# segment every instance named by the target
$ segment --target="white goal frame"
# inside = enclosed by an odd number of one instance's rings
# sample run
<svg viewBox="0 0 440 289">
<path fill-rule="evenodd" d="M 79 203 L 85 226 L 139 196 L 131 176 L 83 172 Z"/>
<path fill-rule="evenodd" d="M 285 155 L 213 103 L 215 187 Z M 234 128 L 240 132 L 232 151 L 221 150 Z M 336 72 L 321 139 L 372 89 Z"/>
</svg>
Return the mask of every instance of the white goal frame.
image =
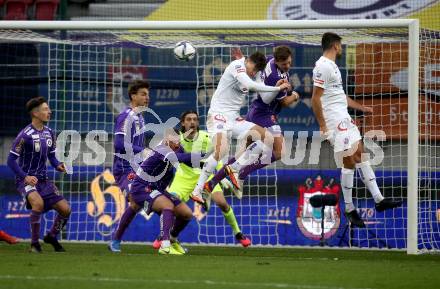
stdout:
<svg viewBox="0 0 440 289">
<path fill-rule="evenodd" d="M 0 29 L 33 30 L 144 30 L 188 30 L 207 29 L 211 30 L 266 29 L 347 29 L 352 28 L 356 29 L 365 28 L 407 28 L 409 36 L 408 79 L 413 81 L 408 81 L 408 165 L 407 170 L 408 176 L 407 183 L 408 189 L 407 194 L 408 198 L 407 225 L 407 254 L 418 254 L 418 170 L 419 150 L 418 145 L 419 141 L 418 120 L 418 108 L 419 102 L 418 98 L 419 84 L 419 19 L 372 19 L 370 20 L 270 20 L 242 21 L 119 21 L 0 21 Z"/>
</svg>

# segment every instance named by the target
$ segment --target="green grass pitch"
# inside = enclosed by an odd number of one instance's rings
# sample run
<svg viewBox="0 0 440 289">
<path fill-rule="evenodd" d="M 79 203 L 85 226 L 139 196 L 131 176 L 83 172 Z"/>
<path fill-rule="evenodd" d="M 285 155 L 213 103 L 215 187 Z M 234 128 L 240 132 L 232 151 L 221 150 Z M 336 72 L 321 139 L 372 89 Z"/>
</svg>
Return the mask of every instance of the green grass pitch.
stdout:
<svg viewBox="0 0 440 289">
<path fill-rule="evenodd" d="M 49 245 L 43 245 L 44 252 L 40 255 L 27 253 L 28 244 L 8 245 L 0 242 L 0 288 L 46 289 L 125 288 L 171 288 L 175 289 L 222 288 L 294 288 L 317 289 L 356 288 L 440 288 L 440 255 L 430 255 L 408 256 L 405 252 L 387 251 L 333 250 L 274 248 L 208 247 L 197 246 L 189 247 L 190 253 L 184 256 L 161 256 L 149 246 L 123 244 L 121 254 L 110 253 L 104 244 L 65 244 L 66 253 L 54 253 Z"/>
</svg>

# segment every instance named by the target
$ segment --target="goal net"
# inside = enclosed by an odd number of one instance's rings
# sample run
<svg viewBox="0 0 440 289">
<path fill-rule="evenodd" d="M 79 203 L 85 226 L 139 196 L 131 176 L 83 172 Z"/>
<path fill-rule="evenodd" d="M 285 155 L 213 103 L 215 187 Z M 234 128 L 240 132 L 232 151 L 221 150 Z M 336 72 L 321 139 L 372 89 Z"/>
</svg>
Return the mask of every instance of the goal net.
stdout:
<svg viewBox="0 0 440 289">
<path fill-rule="evenodd" d="M 197 109 L 204 130 L 210 99 L 223 71 L 233 58 L 230 49 L 238 46 L 246 56 L 257 50 L 269 56 L 276 45 L 288 45 L 293 51 L 293 66 L 290 72 L 290 83 L 301 95 L 301 100 L 283 111 L 278 120 L 285 133 L 287 155 L 282 161 L 254 173 L 246 180 L 243 199 L 239 200 L 227 193 L 226 198 L 233 208 L 242 231 L 258 245 L 316 245 L 323 217 L 327 241 L 332 245 L 374 248 L 409 248 L 412 229 L 416 231 L 417 251 L 438 251 L 440 243 L 439 168 L 440 115 L 439 92 L 439 34 L 426 30 L 420 31 L 420 53 L 411 59 L 408 22 L 404 25 L 392 25 L 386 21 L 382 28 L 374 20 L 371 27 L 338 28 L 338 21 L 326 21 L 327 26 L 313 27 L 284 23 L 284 27 L 258 23 L 252 28 L 233 29 L 219 21 L 217 27 L 187 23 L 188 31 L 179 26 L 166 29 L 142 29 L 138 24 L 123 30 L 115 26 L 92 30 L 75 28 L 63 30 L 0 29 L 1 44 L 18 48 L 31 44 L 37 47 L 39 60 L 39 93 L 48 97 L 54 116 L 49 125 L 67 141 L 58 144 L 60 156 L 72 166 L 72 175 L 54 175 L 58 187 L 72 206 L 72 216 L 61 238 L 84 241 L 108 241 L 126 206 L 125 198 L 116 186 L 111 171 L 113 156 L 113 125 L 115 116 L 128 104 L 127 87 L 130 80 L 146 78 L 152 84 L 150 107 L 158 114 L 145 116 L 147 123 L 165 122 L 169 117 L 178 117 L 186 109 Z M 356 175 L 354 199 L 362 218 L 367 222 L 367 229 L 358 229 L 347 226 L 343 211 L 342 192 L 340 206 L 320 217 L 307 201 L 315 192 L 324 193 L 333 185 L 338 194 L 339 175 L 330 146 L 323 141 L 318 156 L 312 148 L 317 139 L 312 132 L 319 130 L 311 112 L 311 76 L 314 63 L 321 55 L 320 38 L 325 31 L 336 32 L 343 37 L 344 53 L 337 63 L 343 75 L 344 89 L 348 96 L 374 109 L 371 115 L 352 111 L 353 118 L 363 134 L 367 152 L 375 170 L 379 187 L 385 196 L 404 200 L 403 207 L 381 213 L 374 211 L 374 200 Z M 191 224 L 183 237 L 184 241 L 220 244 L 234 244 L 234 237 L 220 210 L 214 205 L 209 213 L 193 208 L 197 225 Z M 127 233 L 127 241 L 151 241 L 157 236 L 159 220 L 156 216 L 139 215 Z M 182 40 L 191 41 L 197 48 L 197 57 L 187 63 L 173 59 L 172 46 Z M 414 120 L 419 132 L 411 129 L 411 104 L 414 97 L 418 98 Z M 419 78 L 410 70 L 413 59 L 420 59 Z M 323 178 L 325 186 L 318 188 L 312 184 Z M 50 226 L 53 214 L 46 214 L 46 227 Z M 415 83 L 420 85 L 418 93 L 411 90 Z"/>
</svg>

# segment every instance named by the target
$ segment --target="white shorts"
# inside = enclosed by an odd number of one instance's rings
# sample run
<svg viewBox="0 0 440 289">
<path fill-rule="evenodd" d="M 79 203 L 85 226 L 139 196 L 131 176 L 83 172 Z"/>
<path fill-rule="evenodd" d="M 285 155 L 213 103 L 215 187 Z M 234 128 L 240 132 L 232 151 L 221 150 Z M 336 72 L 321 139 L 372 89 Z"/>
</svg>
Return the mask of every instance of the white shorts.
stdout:
<svg viewBox="0 0 440 289">
<path fill-rule="evenodd" d="M 341 121 L 335 126 L 329 128 L 331 132 L 329 137 L 327 138 L 330 142 L 334 148 L 334 152 L 337 153 L 345 151 L 351 148 L 357 142 L 362 139 L 360 132 L 356 125 L 354 123 L 352 119 L 345 119 Z"/>
<path fill-rule="evenodd" d="M 207 122 L 207 130 L 212 138 L 216 133 L 220 132 L 224 132 L 228 134 L 232 134 L 232 137 L 237 138 L 244 135 L 252 129 L 255 125 L 254 123 L 247 121 L 243 118 L 237 113 L 208 113 Z"/>
</svg>

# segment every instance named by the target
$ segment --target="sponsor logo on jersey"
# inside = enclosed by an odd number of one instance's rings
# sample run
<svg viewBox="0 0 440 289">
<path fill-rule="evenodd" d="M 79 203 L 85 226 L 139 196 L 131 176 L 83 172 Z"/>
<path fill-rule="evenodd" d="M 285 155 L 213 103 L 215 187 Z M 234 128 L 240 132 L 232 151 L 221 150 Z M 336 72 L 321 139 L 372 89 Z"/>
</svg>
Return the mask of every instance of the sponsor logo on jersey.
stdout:
<svg viewBox="0 0 440 289">
<path fill-rule="evenodd" d="M 51 138 L 48 138 L 46 141 L 46 143 L 48 147 L 52 147 L 52 145 L 53 143 Z"/>
<path fill-rule="evenodd" d="M 319 240 L 321 237 L 321 222 L 324 218 L 324 235 L 325 239 L 332 237 L 338 230 L 340 223 L 340 212 L 339 203 L 335 206 L 325 206 L 324 215 L 322 213 L 321 208 L 313 208 L 308 200 L 315 195 L 332 194 L 338 195 L 340 190 L 340 186 L 334 183 L 332 178 L 326 185 L 322 177 L 318 175 L 315 180 L 308 178 L 305 182 L 305 184 L 298 187 L 299 196 L 298 201 L 298 206 L 296 214 L 296 219 L 298 227 L 305 237 L 315 240 Z"/>
<path fill-rule="evenodd" d="M 41 144 L 39 140 L 35 140 L 37 141 L 34 141 L 34 151 L 36 152 L 40 152 L 41 146 Z"/>
<path fill-rule="evenodd" d="M 388 18 L 399 18 L 407 16 L 436 2 L 435 0 L 404 0 L 382 1 L 373 0 L 355 1 L 333 1 L 311 0 L 296 1 L 286 0 L 280 0 L 278 1 L 273 1 L 268 10 L 267 17 L 274 20 L 286 19 L 293 20 L 298 20 L 335 19 L 365 19 Z"/>
</svg>

